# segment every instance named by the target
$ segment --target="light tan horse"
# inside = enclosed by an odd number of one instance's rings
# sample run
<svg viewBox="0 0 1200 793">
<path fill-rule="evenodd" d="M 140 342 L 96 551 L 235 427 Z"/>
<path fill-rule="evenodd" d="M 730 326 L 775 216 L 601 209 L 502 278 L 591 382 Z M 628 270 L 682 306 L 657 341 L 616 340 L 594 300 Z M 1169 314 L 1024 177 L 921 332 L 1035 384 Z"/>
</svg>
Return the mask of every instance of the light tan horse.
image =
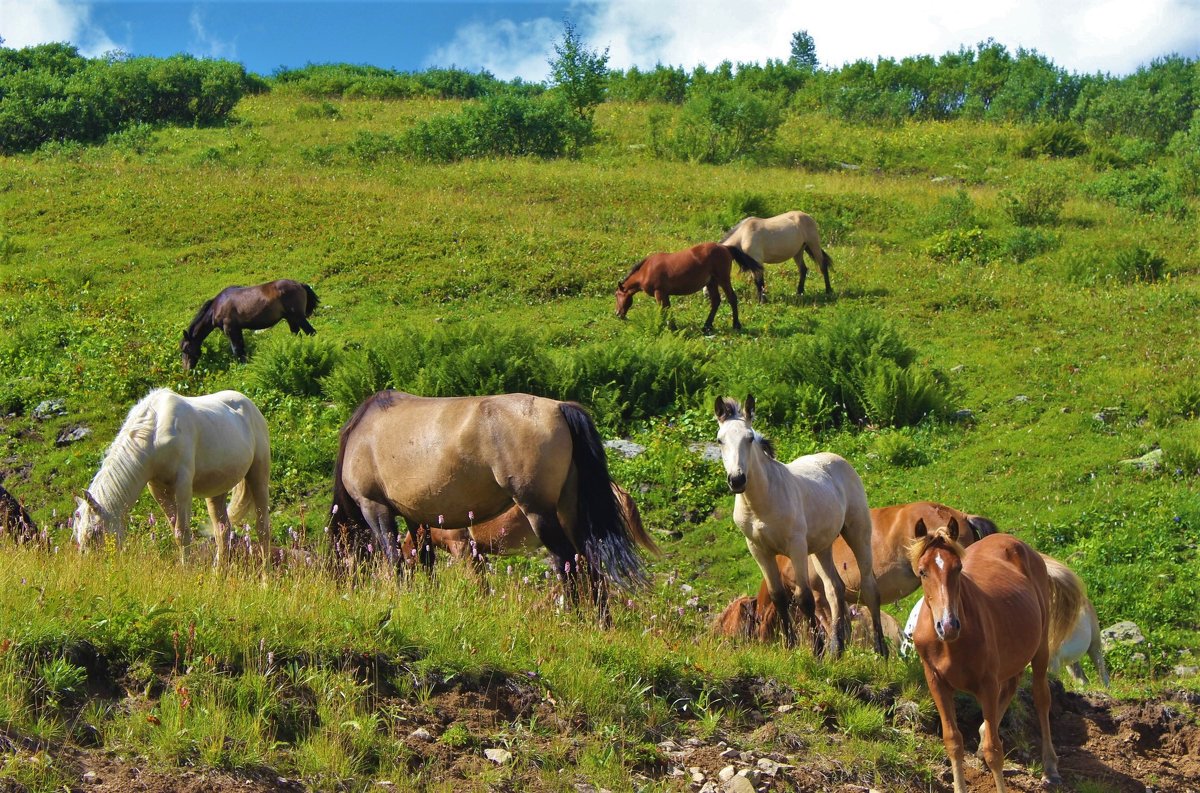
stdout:
<svg viewBox="0 0 1200 793">
<path fill-rule="evenodd" d="M 585 565 L 590 578 L 593 599 L 606 619 L 606 581 L 628 589 L 646 582 L 643 565 L 611 487 L 605 450 L 591 417 L 580 405 L 522 394 L 475 397 L 427 398 L 386 390 L 367 399 L 342 428 L 335 471 L 330 530 L 342 552 L 372 546 L 383 551 L 389 563 L 399 569 L 397 518 L 401 518 L 413 538 L 419 525 L 467 526 L 473 515 L 485 521 L 516 505 L 566 576 L 571 599 L 578 598 L 576 581 Z M 432 548 L 421 547 L 422 564 L 432 569 Z"/>
<path fill-rule="evenodd" d="M 1032 666 L 1032 693 L 1041 731 L 1043 781 L 1052 784 L 1061 783 L 1050 732 L 1048 668 L 1050 660 L 1074 626 L 1085 596 L 1081 580 L 1063 564 L 1044 556 L 1012 535 L 992 534 L 964 549 L 956 540 L 959 529 L 956 519 L 930 533 L 922 521 L 910 551 L 911 566 L 921 580 L 925 606 L 918 617 L 912 640 L 924 668 L 926 680 L 940 715 L 945 748 L 952 767 L 955 793 L 966 793 L 963 739 L 956 722 L 955 691 L 969 692 L 978 699 L 984 720 L 980 730 L 980 748 L 1000 793 L 1007 790 L 1003 776 L 1004 750 L 998 728 L 1027 666 Z"/>
<path fill-rule="evenodd" d="M 75 539 L 82 551 L 97 543 L 106 531 L 114 532 L 122 543 L 129 509 L 146 486 L 167 515 L 183 556 L 191 540 L 191 503 L 194 496 L 205 498 L 217 543 L 216 562 L 221 564 L 232 522 L 255 509 L 259 558 L 270 560 L 270 536 L 268 498 L 270 461 L 269 432 L 263 415 L 249 398 L 234 390 L 196 397 L 183 397 L 164 387 L 153 391 L 132 408 L 91 484 L 79 499 L 73 521 Z M 226 499 L 233 490 L 234 502 L 226 509 Z"/>
<path fill-rule="evenodd" d="M 830 452 L 803 456 L 785 465 L 774 458 L 773 445 L 751 427 L 755 399 L 748 395 L 744 408 L 731 398 L 717 397 L 714 409 L 719 426 L 717 436 L 730 490 L 735 494 L 733 520 L 745 536 L 748 549 L 759 566 L 782 623 L 784 635 L 790 645 L 794 640 L 789 608 L 792 592 L 782 584 L 776 554 L 789 557 L 796 568 L 805 569 L 811 553 L 831 607 L 830 645 L 834 655 L 841 654 L 848 633 L 844 586 L 834 564 L 831 545 L 840 534 L 852 549 L 859 568 L 861 599 L 869 607 L 875 628 L 875 648 L 882 656 L 887 654 L 881 630 L 878 590 L 872 565 L 871 522 L 865 491 L 860 477 L 846 460 Z M 811 589 L 799 587 L 801 609 L 807 618 L 814 651 L 821 652 L 822 643 Z"/>
<path fill-rule="evenodd" d="M 453 529 L 422 527 L 418 532 L 418 541 L 421 536 L 427 537 L 434 547 L 445 550 L 456 560 L 482 560 L 485 555 L 536 554 L 545 547 L 534 533 L 529 521 L 519 507 L 514 506 L 497 517 L 462 528 Z M 645 530 L 636 504 L 628 492 L 614 482 L 612 488 L 635 543 L 655 555 L 662 553 Z M 403 541 L 401 551 L 406 562 L 415 561 L 417 554 L 417 544 L 407 534 Z"/>
<path fill-rule="evenodd" d="M 793 259 L 798 267 L 799 275 L 797 294 L 804 294 L 807 269 L 803 256 L 805 250 L 820 269 L 824 278 L 826 294 L 832 293 L 828 271 L 832 263 L 831 257 L 821 246 L 818 228 L 812 217 L 801 211 L 791 211 L 769 218 L 747 217 L 734 226 L 720 243 L 738 247 L 756 261 L 771 264 Z M 757 282 L 760 302 L 765 299 L 762 279 Z"/>
<path fill-rule="evenodd" d="M 962 512 L 952 507 L 930 501 L 923 501 L 870 509 L 872 562 L 882 604 L 894 603 L 918 589 L 921 583 L 909 564 L 907 550 L 915 536 L 915 527 L 920 520 L 927 525 L 945 526 L 955 518 L 963 528 L 958 541 L 964 546 L 997 531 L 996 525 L 987 518 Z M 845 586 L 847 600 L 853 603 L 859 600 L 860 578 L 854 553 L 840 535 L 834 542 L 832 549 L 835 566 Z M 764 641 L 778 634 L 780 625 L 767 588 L 763 583 L 757 595 L 758 636 Z M 812 590 L 819 618 L 827 625 L 830 621 L 830 609 L 820 577 L 810 562 L 808 572 L 808 586 Z M 781 555 L 777 559 L 783 585 L 790 588 L 797 586 L 794 570 L 789 559 Z"/>
</svg>

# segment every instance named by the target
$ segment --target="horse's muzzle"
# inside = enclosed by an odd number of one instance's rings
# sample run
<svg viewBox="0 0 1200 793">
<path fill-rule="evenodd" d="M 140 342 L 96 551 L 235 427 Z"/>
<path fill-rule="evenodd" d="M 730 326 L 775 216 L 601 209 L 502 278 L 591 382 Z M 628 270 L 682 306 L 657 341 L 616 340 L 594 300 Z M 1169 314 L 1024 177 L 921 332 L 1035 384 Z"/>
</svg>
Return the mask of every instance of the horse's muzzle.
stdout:
<svg viewBox="0 0 1200 793">
<path fill-rule="evenodd" d="M 951 616 L 943 620 L 935 620 L 935 629 L 939 639 L 945 642 L 954 642 L 959 636 L 961 626 L 959 621 L 956 616 Z"/>
<path fill-rule="evenodd" d="M 746 474 L 727 475 L 728 485 L 731 491 L 736 494 L 744 493 L 746 486 Z"/>
</svg>

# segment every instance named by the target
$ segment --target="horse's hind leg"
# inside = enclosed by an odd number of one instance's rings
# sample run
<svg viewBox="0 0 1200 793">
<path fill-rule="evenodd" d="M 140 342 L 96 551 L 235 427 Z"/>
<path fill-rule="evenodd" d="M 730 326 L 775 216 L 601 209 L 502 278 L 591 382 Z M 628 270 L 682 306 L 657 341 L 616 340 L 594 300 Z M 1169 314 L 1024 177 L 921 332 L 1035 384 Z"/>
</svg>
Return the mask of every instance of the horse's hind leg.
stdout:
<svg viewBox="0 0 1200 793">
<path fill-rule="evenodd" d="M 742 327 L 739 317 L 737 296 L 730 279 L 727 275 L 720 283 L 721 289 L 725 292 L 727 299 L 730 304 L 733 318 L 733 330 L 742 330 Z M 709 328 L 711 329 L 712 318 L 716 310 L 715 305 L 709 318 Z"/>
<path fill-rule="evenodd" d="M 888 650 L 883 637 L 880 609 L 880 595 L 873 565 L 873 555 L 871 543 L 872 527 L 869 510 L 864 497 L 862 503 L 856 506 L 853 502 L 848 509 L 841 535 L 853 553 L 857 562 L 860 576 L 859 593 L 859 602 L 866 605 L 870 612 L 873 623 L 875 649 L 883 657 L 888 657 Z"/>
<path fill-rule="evenodd" d="M 269 458 L 262 460 L 256 460 L 247 474 L 244 484 L 253 500 L 255 509 L 255 530 L 258 547 L 264 566 L 269 566 L 271 558 L 271 539 L 269 501 Z"/>
<path fill-rule="evenodd" d="M 774 552 L 758 545 L 747 538 L 746 543 L 749 551 L 761 570 L 770 598 L 775 610 L 787 646 L 792 647 L 795 643 L 795 635 L 791 617 L 791 592 L 784 586 Z M 805 587 L 801 587 L 800 592 L 802 608 L 810 618 L 815 614 L 811 592 Z M 801 558 L 805 558 L 806 554 L 801 554 Z"/>
<path fill-rule="evenodd" d="M 372 501 L 360 504 L 363 515 L 371 529 L 376 546 L 383 552 L 389 564 L 393 570 L 398 570 L 398 551 L 396 545 L 396 515 L 389 505 L 379 502 Z"/>
<path fill-rule="evenodd" d="M 807 274 L 807 267 L 803 259 L 804 251 L 802 247 L 793 258 L 796 263 L 798 268 L 799 276 L 797 291 L 797 295 L 803 295 L 805 290 L 805 285 Z"/>
<path fill-rule="evenodd" d="M 1042 748 L 1043 782 L 1060 785 L 1061 781 L 1057 765 L 1057 757 L 1052 742 L 1049 717 L 1050 705 L 1050 691 L 1047 674 L 1049 650 L 1047 641 L 1043 641 L 1042 645 L 1032 659 L 1032 692 L 1041 732 Z M 995 774 L 999 769 L 994 769 Z"/>
<path fill-rule="evenodd" d="M 721 301 L 716 278 L 712 278 L 704 290 L 705 294 L 709 301 L 710 305 L 710 311 L 703 327 L 702 331 L 710 334 L 713 330 L 713 322 Z M 736 308 L 735 310 L 735 325 L 736 323 Z"/>
<path fill-rule="evenodd" d="M 585 571 L 581 569 L 587 561 L 570 540 L 554 509 L 540 510 L 524 504 L 519 504 L 535 534 L 550 553 L 555 567 L 556 575 L 563 579 L 567 601 L 577 607 L 579 599 L 579 582 Z M 590 578 L 592 600 L 598 609 L 601 622 L 608 625 L 607 590 L 603 586 L 600 570 L 587 569 L 587 574 Z"/>
</svg>

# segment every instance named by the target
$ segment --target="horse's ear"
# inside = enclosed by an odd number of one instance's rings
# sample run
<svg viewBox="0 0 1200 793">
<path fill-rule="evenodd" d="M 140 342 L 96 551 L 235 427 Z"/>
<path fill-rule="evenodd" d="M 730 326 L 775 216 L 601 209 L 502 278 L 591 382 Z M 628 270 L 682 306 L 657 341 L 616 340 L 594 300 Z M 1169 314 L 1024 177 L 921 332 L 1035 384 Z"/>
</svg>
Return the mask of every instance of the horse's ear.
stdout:
<svg viewBox="0 0 1200 793">
<path fill-rule="evenodd" d="M 733 411 L 730 402 L 726 397 L 718 396 L 715 401 L 714 408 L 715 415 L 719 423 L 722 423 L 732 415 Z"/>
<path fill-rule="evenodd" d="M 743 411 L 747 422 L 752 422 L 754 416 L 755 400 L 753 394 L 748 394 L 744 403 Z"/>
<path fill-rule="evenodd" d="M 191 340 L 191 337 L 188 331 L 189 330 L 184 330 L 182 336 L 182 340 L 186 342 Z"/>
<path fill-rule="evenodd" d="M 85 490 L 83 493 L 84 498 L 89 506 L 98 514 L 102 516 L 107 514 L 106 510 L 99 503 L 89 491 Z"/>
<path fill-rule="evenodd" d="M 952 516 L 946 528 L 948 536 L 952 541 L 957 541 L 960 531 L 958 522 L 956 518 Z"/>
<path fill-rule="evenodd" d="M 914 536 L 917 538 L 925 537 L 928 532 L 926 525 L 923 518 L 919 518 L 914 527 Z"/>
</svg>

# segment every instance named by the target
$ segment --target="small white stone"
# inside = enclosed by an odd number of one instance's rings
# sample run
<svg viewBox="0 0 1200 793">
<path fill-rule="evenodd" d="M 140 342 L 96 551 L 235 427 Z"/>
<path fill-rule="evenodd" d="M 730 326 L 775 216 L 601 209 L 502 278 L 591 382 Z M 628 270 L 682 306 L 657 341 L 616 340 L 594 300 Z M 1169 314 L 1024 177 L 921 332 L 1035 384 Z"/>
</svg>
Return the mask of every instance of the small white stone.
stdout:
<svg viewBox="0 0 1200 793">
<path fill-rule="evenodd" d="M 484 753 L 486 758 L 500 765 L 507 763 L 512 756 L 510 751 L 500 748 L 486 749 Z"/>
<path fill-rule="evenodd" d="M 735 776 L 735 770 L 734 766 L 730 765 L 721 769 L 718 774 L 718 778 L 722 783 L 727 782 Z"/>
</svg>

